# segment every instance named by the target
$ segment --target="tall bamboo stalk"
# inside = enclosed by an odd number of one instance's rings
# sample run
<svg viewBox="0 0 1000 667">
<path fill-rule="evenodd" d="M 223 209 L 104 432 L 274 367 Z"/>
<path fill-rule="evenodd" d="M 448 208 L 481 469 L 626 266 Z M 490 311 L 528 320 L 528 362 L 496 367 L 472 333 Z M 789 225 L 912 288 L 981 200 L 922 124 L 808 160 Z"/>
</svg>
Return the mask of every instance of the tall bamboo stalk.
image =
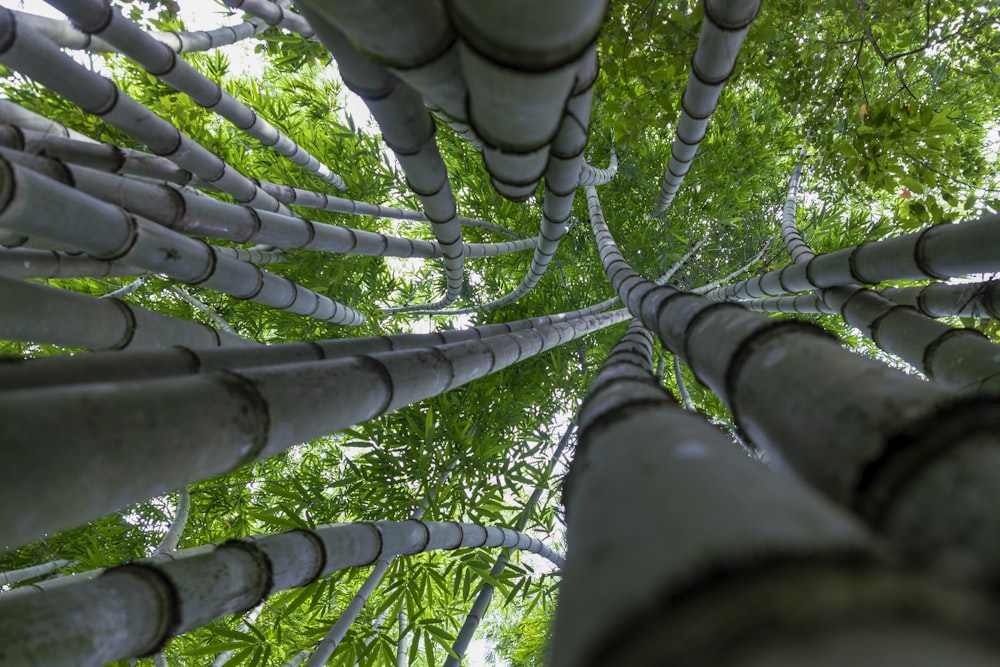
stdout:
<svg viewBox="0 0 1000 667">
<path fill-rule="evenodd" d="M 197 104 L 218 114 L 247 134 L 339 190 L 347 189 L 343 179 L 303 148 L 254 111 L 234 98 L 217 83 L 207 78 L 177 56 L 176 52 L 141 29 L 117 10 L 101 0 L 45 0 L 68 16 L 81 31 L 98 36 L 144 68 L 149 73 L 186 95 Z"/>
<path fill-rule="evenodd" d="M 614 148 L 611 147 L 608 168 L 602 168 L 594 167 L 587 163 L 581 164 L 581 170 L 580 185 L 590 185 L 597 186 L 607 184 L 614 178 L 617 173 L 618 167 L 618 157 Z"/>
<path fill-rule="evenodd" d="M 63 559 L 58 559 L 49 562 L 25 568 L 0 572 L 0 586 L 7 586 L 38 577 L 48 575 L 61 569 L 72 565 L 71 561 Z"/>
<path fill-rule="evenodd" d="M 847 351 L 821 331 L 798 322 L 778 322 L 730 304 L 715 304 L 692 294 L 657 285 L 638 276 L 625 261 L 605 223 L 595 188 L 587 187 L 592 224 L 605 270 L 624 304 L 694 371 L 695 377 L 722 398 L 748 437 L 767 451 L 770 461 L 792 468 L 837 501 L 855 508 L 909 555 L 930 558 L 952 550 L 966 550 L 988 563 L 1000 558 L 1000 518 L 993 509 L 1000 504 L 1000 492 L 993 480 L 1000 476 L 998 424 L 1000 405 L 996 398 L 958 396 L 933 385 Z M 939 502 L 943 492 L 951 499 L 946 508 Z M 779 390 L 783 400 L 773 400 Z"/>
<path fill-rule="evenodd" d="M 441 393 L 624 319 L 625 313 L 616 311 L 477 340 L 399 352 L 388 352 L 330 360 L 111 383 L 69 385 L 11 392 L 0 405 L 0 441 L 7 443 L 11 454 L 0 472 L 0 546 L 23 543 L 46 532 L 66 528 L 129 504 L 278 453 L 297 443 L 305 442 Z M 61 416 L 57 423 L 43 422 L 35 417 L 43 411 L 55 411 Z M 46 470 L 44 483 L 24 477 L 21 470 Z M 184 418 L 171 411 L 149 411 L 149 404 L 174 406 Z M 30 486 L 33 502 L 26 506 L 16 501 Z"/>
<path fill-rule="evenodd" d="M 18 247 L 12 249 L 0 248 L 0 275 L 12 278 L 48 278 L 141 276 L 147 274 L 146 270 L 118 261 L 96 259 L 86 255 L 69 253 L 60 251 Z M 25 242 L 32 242 L 28 236 L 22 236 Z"/>
<path fill-rule="evenodd" d="M 650 217 L 660 217 L 672 202 L 690 168 L 725 85 L 735 69 L 737 55 L 750 24 L 760 10 L 761 0 L 703 0 L 704 16 L 698 44 L 692 59 L 690 76 L 681 103 L 682 109 L 666 172 L 663 177 L 659 196 Z"/>
<path fill-rule="evenodd" d="M 338 570 L 370 564 L 386 557 L 460 548 L 503 547 L 524 549 L 562 565 L 562 557 L 537 540 L 514 530 L 448 522 L 407 521 L 342 524 L 234 540 L 204 549 L 179 551 L 167 560 L 148 559 L 110 569 L 100 577 L 75 580 L 42 592 L 27 588 L 0 596 L 0 664 L 4 667 L 29 664 L 88 666 L 158 652 L 168 639 L 226 615 L 252 609 L 273 592 L 304 585 Z M 73 623 L 53 623 L 53 619 L 73 619 Z"/>
<path fill-rule="evenodd" d="M 96 115 L 148 147 L 155 153 L 170 159 L 243 203 L 262 209 L 289 213 L 288 209 L 231 166 L 120 90 L 111 80 L 81 65 L 27 25 L 18 25 L 15 15 L 7 8 L 0 8 L 0 34 L 4 45 L 0 52 L 0 62 L 38 82 L 81 107 L 83 111 Z"/>
<path fill-rule="evenodd" d="M 679 409 L 650 373 L 652 342 L 649 332 L 636 321 L 612 351 L 579 411 L 580 440 L 564 489 L 569 550 L 555 622 L 551 659 L 552 667 L 602 665 L 817 665 L 829 667 L 848 661 L 860 665 L 951 663 L 985 665 L 998 657 L 989 631 L 990 606 L 974 593 L 949 583 L 895 572 L 876 556 L 873 541 L 860 525 L 789 475 L 771 473 L 733 448 L 727 436 L 695 414 Z"/>
</svg>

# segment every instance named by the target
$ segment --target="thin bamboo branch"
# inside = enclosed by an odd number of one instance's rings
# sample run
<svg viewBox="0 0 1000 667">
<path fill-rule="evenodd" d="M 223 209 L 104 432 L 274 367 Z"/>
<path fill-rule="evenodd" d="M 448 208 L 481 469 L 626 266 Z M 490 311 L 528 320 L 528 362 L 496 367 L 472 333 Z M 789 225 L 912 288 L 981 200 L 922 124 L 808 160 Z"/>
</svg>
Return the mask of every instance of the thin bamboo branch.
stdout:
<svg viewBox="0 0 1000 667">
<path fill-rule="evenodd" d="M 177 286 L 171 286 L 171 291 L 198 310 L 208 316 L 212 321 L 216 328 L 227 333 L 234 335 L 238 335 L 225 319 L 220 316 L 216 311 L 194 297 L 186 290 Z"/>
<path fill-rule="evenodd" d="M 139 289 L 145 282 L 145 276 L 141 276 L 129 284 L 106 294 L 100 296 L 99 298 L 119 298 L 131 294 Z"/>
<path fill-rule="evenodd" d="M 7 586 L 50 574 L 60 569 L 72 566 L 74 562 L 64 559 L 60 559 L 25 568 L 0 572 L 0 586 Z"/>
<path fill-rule="evenodd" d="M 154 551 L 152 555 L 165 554 L 171 554 L 177 550 L 180 538 L 186 525 L 189 516 L 191 496 L 187 486 L 178 490 L 178 500 L 173 519 L 160 543 Z"/>
<path fill-rule="evenodd" d="M 711 232 L 707 233 L 691 248 L 661 276 L 655 280 L 656 284 L 661 285 L 667 285 L 672 277 L 685 266 L 692 256 L 694 256 L 707 241 Z"/>
</svg>

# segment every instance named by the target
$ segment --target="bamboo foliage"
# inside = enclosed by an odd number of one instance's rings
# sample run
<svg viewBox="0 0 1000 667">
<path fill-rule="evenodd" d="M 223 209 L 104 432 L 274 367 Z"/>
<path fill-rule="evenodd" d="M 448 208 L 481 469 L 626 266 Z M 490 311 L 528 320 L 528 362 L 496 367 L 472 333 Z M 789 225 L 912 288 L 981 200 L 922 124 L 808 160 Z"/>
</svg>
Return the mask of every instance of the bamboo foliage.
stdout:
<svg viewBox="0 0 1000 667">
<path fill-rule="evenodd" d="M 12 667 L 29 659 L 49 665 L 102 665 L 106 662 L 155 653 L 170 638 L 225 615 L 251 609 L 270 594 L 291 587 L 302 586 L 341 569 L 367 565 L 384 558 L 444 549 L 495 547 L 517 548 L 532 552 L 561 565 L 563 558 L 534 538 L 510 529 L 446 522 L 413 521 L 342 524 L 232 541 L 200 549 L 176 552 L 167 560 L 149 559 L 107 570 L 102 576 L 77 580 L 71 576 L 65 584 L 41 592 L 30 588 L 0 597 L 0 665 Z M 60 634 L 59 641 L 50 641 L 45 629 L 56 612 L 75 614 L 84 621 Z"/>
</svg>

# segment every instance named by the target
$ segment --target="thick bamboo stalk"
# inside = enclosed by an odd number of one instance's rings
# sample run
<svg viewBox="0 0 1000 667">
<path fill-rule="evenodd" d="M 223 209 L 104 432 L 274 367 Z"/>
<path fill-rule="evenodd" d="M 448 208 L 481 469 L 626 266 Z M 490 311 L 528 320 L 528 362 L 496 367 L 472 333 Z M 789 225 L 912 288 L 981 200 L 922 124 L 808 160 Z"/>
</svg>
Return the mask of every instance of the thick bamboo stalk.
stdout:
<svg viewBox="0 0 1000 667">
<path fill-rule="evenodd" d="M 496 587 L 488 582 L 484 582 L 452 646 L 453 655 L 449 655 L 445 658 L 444 667 L 458 667 L 465 655 L 479 625 L 491 601 Z M 576 424 L 571 424 L 566 430 L 552 454 L 542 478 L 544 481 L 535 488 L 519 514 L 514 530 L 523 531 L 544 490 L 546 490 L 555 467 L 576 429 Z M 505 550 L 497 558 L 490 572 L 490 577 L 494 579 L 504 573 L 510 554 L 509 550 Z"/>
<path fill-rule="evenodd" d="M 482 153 L 485 165 L 498 192 L 513 200 L 524 200 L 532 194 L 546 169 L 551 145 L 561 131 L 567 102 L 572 97 L 580 69 L 590 67 L 590 49 L 605 15 L 607 4 L 604 0 L 589 0 L 583 3 L 570 0 L 554 0 L 544 3 L 517 0 L 494 4 L 448 2 L 448 10 L 455 32 L 460 36 L 459 51 L 462 71 L 468 86 L 469 124 L 483 144 Z M 586 125 L 589 115 L 576 118 Z"/>
<path fill-rule="evenodd" d="M 610 152 L 609 164 L 607 168 L 600 168 L 594 167 L 587 163 L 582 163 L 581 168 L 580 185 L 591 185 L 595 186 L 604 185 L 610 182 L 614 178 L 617 173 L 618 167 L 618 156 L 613 147 Z"/>
<path fill-rule="evenodd" d="M 358 338 L 344 338 L 265 346 L 242 351 L 222 351 L 220 355 L 204 349 L 180 348 L 159 351 L 155 354 L 127 352 L 36 358 L 24 363 L 0 365 L 0 391 L 12 391 L 93 382 L 108 382 L 171 377 L 215 370 L 228 370 L 340 358 L 352 355 L 405 350 L 481 339 L 582 318 L 605 310 L 618 301 L 616 297 L 586 308 L 565 313 L 491 325 L 423 334 L 404 334 Z"/>
<path fill-rule="evenodd" d="M 709 232 L 698 241 L 697 243 L 676 262 L 662 275 L 654 281 L 659 285 L 665 285 L 669 284 L 671 278 L 681 269 L 687 264 L 691 257 L 695 255 L 709 238 Z"/>
<path fill-rule="evenodd" d="M 580 442 L 564 488 L 570 557 L 564 570 L 551 650 L 552 667 L 603 665 L 820 665 L 830 667 L 848 662 L 869 667 L 887 664 L 987 664 L 998 659 L 989 628 L 993 608 L 976 594 L 952 584 L 895 572 L 878 559 L 872 539 L 854 519 L 826 502 L 792 476 L 770 472 L 735 449 L 724 434 L 693 413 L 679 409 L 650 374 L 651 336 L 635 323 L 613 350 L 579 411 Z"/>
<path fill-rule="evenodd" d="M 337 324 L 357 326 L 366 319 L 362 313 L 253 265 L 219 253 L 203 242 L 191 239 L 142 218 L 128 214 L 119 207 L 103 202 L 0 157 L 0 228 L 80 249 L 99 259 L 118 260 L 154 273 L 160 273 L 189 284 L 196 284 L 243 299 L 247 299 L 294 313 Z"/>
<path fill-rule="evenodd" d="M 344 568 L 363 566 L 387 557 L 458 548 L 505 547 L 523 549 L 562 564 L 562 558 L 536 539 L 512 530 L 448 522 L 407 521 L 342 524 L 231 541 L 189 555 L 183 550 L 167 561 L 145 560 L 111 569 L 98 578 L 80 580 L 42 592 L 30 590 L 0 596 L 0 665 L 7 666 L 30 664 L 92 666 L 157 652 L 168 639 L 226 615 L 252 609 L 271 593 L 311 582 Z M 53 641 L 51 627 L 57 626 L 59 641 Z M 71 624 L 53 619 L 74 619 Z"/>
<path fill-rule="evenodd" d="M 811 293 L 792 296 L 773 297 L 758 299 L 734 300 L 733 302 L 753 312 L 799 314 L 836 314 L 836 310 L 825 304 L 818 294 Z"/>
<path fill-rule="evenodd" d="M 879 294 L 897 304 L 909 306 L 930 317 L 972 317 L 1000 319 L 1000 281 L 988 281 L 976 283 L 948 284 L 937 282 L 922 287 L 888 288 L 879 290 Z"/>
<path fill-rule="evenodd" d="M 169 122 L 161 118 L 124 93 L 109 79 L 81 65 L 27 25 L 18 25 L 14 14 L 6 8 L 0 8 L 0 35 L 4 45 L 0 52 L 0 62 L 29 77 L 81 107 L 83 111 L 96 115 L 150 148 L 154 153 L 168 158 L 235 198 L 239 202 L 263 209 L 289 213 L 285 206 L 264 192 L 245 176 L 181 132 Z"/>
<path fill-rule="evenodd" d="M 705 296 L 713 300 L 773 296 L 856 283 L 874 285 L 891 280 L 939 280 L 971 274 L 1000 272 L 1000 257 L 993 250 L 1000 241 L 1000 214 L 987 214 L 976 220 L 954 224 L 942 223 L 914 233 L 846 248 L 832 253 L 819 254 L 807 262 L 792 264 L 714 291 Z"/>
<path fill-rule="evenodd" d="M 1000 518 L 993 509 L 1000 504 L 1000 452 L 997 420 L 1000 413 L 998 399 L 973 396 L 962 397 L 848 351 L 822 332 L 798 322 L 778 322 L 730 304 L 715 304 L 695 295 L 656 285 L 638 276 L 624 260 L 605 224 L 595 188 L 587 187 L 592 223 L 606 272 L 624 304 L 691 368 L 697 378 L 725 401 L 742 430 L 778 464 L 791 467 L 838 502 L 854 507 L 909 555 L 928 558 L 948 551 L 965 550 L 990 563 L 1000 558 Z M 942 492 L 949 496 L 947 507 L 939 503 Z"/>
<path fill-rule="evenodd" d="M 195 103 L 216 113 L 247 134 L 339 190 L 346 189 L 344 181 L 328 167 L 254 111 L 234 98 L 217 83 L 207 78 L 177 56 L 175 51 L 145 32 L 115 9 L 101 0 L 45 0 L 68 16 L 81 31 L 100 37 L 146 70 L 176 90 L 185 94 Z"/>
<path fill-rule="evenodd" d="M 445 164 L 439 153 L 435 137 L 436 126 L 419 93 L 394 76 L 388 69 L 367 59 L 356 50 L 343 33 L 310 5 L 301 4 L 300 9 L 336 60 L 346 86 L 361 97 L 380 127 L 384 141 L 394 153 L 406 176 L 408 186 L 419 198 L 434 235 L 441 247 L 447 282 L 445 294 L 435 307 L 446 307 L 459 298 L 464 282 L 463 242 L 453 193 Z"/>
<path fill-rule="evenodd" d="M 60 559 L 25 568 L 0 572 L 0 586 L 7 586 L 38 577 L 50 574 L 58 570 L 73 565 L 70 560 Z"/>
<path fill-rule="evenodd" d="M 49 344 L 94 350 L 164 350 L 179 346 L 197 349 L 224 346 L 254 346 L 253 342 L 235 335 L 213 329 L 205 325 L 175 318 L 145 310 L 114 298 L 97 298 L 35 283 L 0 277 L 0 304 L 5 317 L 0 317 L 0 339 Z M 16 375 L 24 371 L 14 370 L 18 363 L 11 366 Z"/>
<path fill-rule="evenodd" d="M 177 53 L 191 53 L 205 51 L 235 43 L 257 35 L 268 28 L 268 23 L 255 17 L 234 26 L 226 26 L 206 31 L 149 31 L 152 37 Z M 27 24 L 51 41 L 63 48 L 82 49 L 92 52 L 114 52 L 115 48 L 103 40 L 80 30 L 67 21 L 41 16 L 14 10 L 19 23 Z"/>
<path fill-rule="evenodd" d="M 761 0 L 705 0 L 703 4 L 705 17 L 691 65 L 691 72 L 681 103 L 682 109 L 666 172 L 663 177 L 659 196 L 650 217 L 660 217 L 671 204 L 693 162 L 700 143 L 706 135 L 707 127 L 725 85 L 735 69 L 737 55 L 750 25 L 760 9 Z"/>
<path fill-rule="evenodd" d="M 143 276 L 148 271 L 117 261 L 103 260 L 80 254 L 70 254 L 58 251 L 19 247 L 11 249 L 0 248 L 0 275 L 13 278 L 53 278 Z"/>
<path fill-rule="evenodd" d="M 75 385 L 11 392 L 0 405 L 0 441 L 6 442 L 11 455 L 0 470 L 0 545 L 20 544 L 46 532 L 66 528 L 129 504 L 234 468 L 448 390 L 622 320 L 624 312 L 616 311 L 489 338 L 421 349 L 348 357 L 340 359 L 124 382 Z M 45 484 L 24 477 L 21 470 L 46 469 Z M 42 423 L 34 417 L 44 410 L 58 411 L 58 423 Z M 30 505 L 14 502 L 26 489 L 30 484 L 33 501 Z M 150 404 L 174 406 L 178 412 L 147 410 Z"/>
</svg>

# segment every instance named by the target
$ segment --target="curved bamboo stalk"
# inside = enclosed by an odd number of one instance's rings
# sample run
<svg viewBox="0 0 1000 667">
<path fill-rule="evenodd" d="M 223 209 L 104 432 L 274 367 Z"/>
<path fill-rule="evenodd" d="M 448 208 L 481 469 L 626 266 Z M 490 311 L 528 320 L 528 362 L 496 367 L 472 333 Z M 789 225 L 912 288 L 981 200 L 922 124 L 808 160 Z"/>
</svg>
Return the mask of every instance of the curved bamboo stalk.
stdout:
<svg viewBox="0 0 1000 667">
<path fill-rule="evenodd" d="M 495 336 L 574 320 L 604 311 L 617 301 L 617 297 L 577 311 L 498 324 L 423 334 L 404 334 L 358 338 L 344 338 L 256 347 L 251 351 L 217 354 L 204 349 L 182 348 L 176 345 L 170 350 L 158 350 L 156 354 L 126 352 L 37 358 L 25 363 L 0 365 L 0 391 L 35 389 L 91 382 L 109 382 L 170 377 L 214 370 L 231 370 L 347 357 L 351 355 L 401 351 L 453 343 L 486 339 Z"/>
<path fill-rule="evenodd" d="M 297 363 L 186 376 L 101 384 L 99 393 L 88 383 L 10 393 L 0 405 L 0 438 L 13 453 L 0 473 L 0 544 L 22 543 L 48 531 L 66 528 L 126 505 L 278 453 L 288 448 L 444 392 L 622 320 L 626 313 L 615 311 L 484 339 L 400 352 L 389 352 L 316 362 Z M 35 417 L 42 405 L 61 414 L 58 424 L 40 423 Z M 19 472 L 37 467 L 47 471 L 43 486 Z M 180 421 L 173 412 L 147 410 L 150 404 L 174 405 L 186 417 Z M 26 492 L 25 485 L 31 484 L 33 502 L 27 507 L 11 500 Z M 113 467 L 105 464 L 109 456 L 117 462 Z"/>
<path fill-rule="evenodd" d="M 257 18 L 252 18 L 234 26 L 226 26 L 206 31 L 149 31 L 150 36 L 164 44 L 173 51 L 180 54 L 205 51 L 232 44 L 258 35 L 269 27 L 267 23 Z M 113 52 L 118 50 L 101 39 L 78 29 L 70 23 L 66 21 L 14 10 L 19 24 L 27 24 L 51 41 L 62 48 L 81 49 L 93 52 Z"/>
<path fill-rule="evenodd" d="M 0 157 L 0 183 L 5 187 L 0 196 L 0 228 L 44 239 L 82 250 L 98 259 L 119 260 L 154 273 L 162 273 L 187 284 L 196 284 L 234 296 L 336 324 L 357 326 L 366 319 L 362 313 L 248 263 L 219 253 L 203 242 L 191 239 L 142 218 L 128 214 L 119 207 L 103 202 Z"/>
<path fill-rule="evenodd" d="M 710 233 L 706 233 L 697 243 L 676 262 L 661 276 L 654 281 L 659 285 L 667 285 L 672 277 L 687 264 L 691 257 L 695 255 L 709 238 Z"/>
<path fill-rule="evenodd" d="M 146 560 L 114 568 L 97 578 L 79 580 L 41 593 L 29 588 L 0 597 L 0 664 L 12 664 L 16 661 L 49 665 L 95 666 L 159 650 L 168 639 L 226 615 L 251 609 L 267 596 L 279 590 L 305 585 L 342 568 L 365 566 L 383 558 L 440 550 L 499 547 L 516 548 L 539 554 L 561 566 L 562 558 L 536 539 L 512 530 L 451 522 L 404 521 L 343 524 L 230 541 L 188 556 L 186 549 L 165 562 Z M 47 630 L 54 618 L 74 617 L 79 621 L 61 627 L 61 641 L 51 641 Z"/>
<path fill-rule="evenodd" d="M 582 163 L 581 168 L 580 185 L 591 185 L 595 186 L 604 185 L 610 182 L 614 178 L 617 173 L 618 167 L 618 157 L 614 148 L 610 148 L 610 153 L 609 164 L 607 168 L 600 168 L 594 167 L 587 163 Z"/>
<path fill-rule="evenodd" d="M 199 323 L 187 321 L 148 311 L 113 298 L 97 298 L 30 282 L 0 277 L 0 298 L 5 316 L 0 319 L 0 339 L 50 344 L 94 350 L 132 350 L 169 349 L 179 345 L 196 349 L 224 346 L 255 346 L 253 342 Z"/>
<path fill-rule="evenodd" d="M 932 664 L 958 655 L 974 664 L 988 664 L 996 650 L 986 629 L 991 613 L 974 591 L 897 572 L 881 561 L 867 532 L 853 518 L 829 504 L 791 476 L 772 473 L 734 449 L 727 436 L 695 414 L 680 409 L 650 374 L 651 335 L 635 322 L 607 359 L 579 411 L 580 440 L 564 489 L 570 559 L 565 567 L 550 656 L 553 667 L 604 665 L 766 665 L 837 664 L 841 659 L 817 656 L 852 655 L 851 661 L 868 667 L 891 663 L 913 645 Z M 941 612 L 942 604 L 956 604 L 969 631 L 955 634 L 955 617 Z"/>
<path fill-rule="evenodd" d="M 449 655 L 445 658 L 444 667 L 458 667 L 465 655 L 479 625 L 493 597 L 495 586 L 488 582 L 484 582 L 452 646 L 453 655 Z M 514 530 L 523 531 L 543 492 L 546 488 L 558 461 L 576 429 L 576 424 L 571 424 L 564 433 L 550 459 L 542 478 L 544 482 L 536 487 L 522 509 L 515 524 Z M 497 557 L 489 576 L 494 579 L 503 573 L 509 560 L 510 551 L 506 550 Z"/>
<path fill-rule="evenodd" d="M 199 105 L 223 117 L 242 131 L 339 190 L 345 190 L 346 186 L 342 178 L 253 110 L 237 100 L 217 83 L 207 78 L 177 56 L 176 52 L 144 31 L 102 0 L 45 0 L 65 14 L 85 33 L 100 37 L 155 76 Z"/>
<path fill-rule="evenodd" d="M 485 166 L 497 191 L 512 200 L 524 200 L 533 194 L 547 167 L 551 145 L 568 121 L 565 115 L 574 116 L 585 132 L 589 117 L 589 91 L 585 104 L 588 112 L 585 116 L 575 112 L 567 101 L 581 90 L 578 84 L 582 81 L 589 90 L 589 75 L 580 75 L 594 67 L 591 49 L 607 9 L 606 0 L 552 0 L 543 4 L 522 0 L 494 4 L 448 2 L 448 10 L 453 28 L 460 38 L 459 57 L 469 93 L 468 102 L 469 124 L 483 144 L 482 154 Z M 573 179 L 579 183 L 579 161 Z"/>
<path fill-rule="evenodd" d="M 1000 257 L 993 250 L 1000 241 L 1000 214 L 987 214 L 978 219 L 954 224 L 938 224 L 917 232 L 879 241 L 869 242 L 830 253 L 817 255 L 808 261 L 790 265 L 710 292 L 705 297 L 716 301 L 773 296 L 852 284 L 876 285 L 889 280 L 939 280 L 971 274 L 1000 272 Z"/>
<path fill-rule="evenodd" d="M 960 396 L 847 351 L 821 331 L 799 322 L 781 322 L 746 311 L 734 304 L 715 304 L 695 295 L 657 285 L 638 276 L 623 258 L 605 224 L 595 188 L 587 187 L 592 223 L 605 271 L 624 304 L 660 337 L 661 342 L 684 361 L 703 384 L 722 398 L 745 433 L 768 452 L 769 459 L 792 468 L 835 500 L 855 508 L 909 555 L 929 557 L 951 550 L 964 550 L 990 563 L 1000 558 L 1000 518 L 993 510 L 1000 502 L 1000 491 L 994 481 L 1000 475 L 998 399 L 978 396 Z M 942 491 L 950 494 L 946 512 L 939 501 Z M 977 525 L 977 531 L 965 531 L 965 525 Z M 773 400 L 780 387 L 783 400 Z"/>
<path fill-rule="evenodd" d="M 228 7 L 241 10 L 265 21 L 267 24 L 280 27 L 308 39 L 314 38 L 314 32 L 309 23 L 301 16 L 286 10 L 289 3 L 273 2 L 266 0 L 223 0 Z"/>
<path fill-rule="evenodd" d="M 178 500 L 173 519 L 160 543 L 154 551 L 152 555 L 167 554 L 173 554 L 177 549 L 179 541 L 187 522 L 190 510 L 190 504 L 191 498 L 189 489 L 183 486 L 178 492 Z"/>
<path fill-rule="evenodd" d="M 818 292 L 825 304 L 838 312 L 848 323 L 857 328 L 880 348 L 897 356 L 920 370 L 943 386 L 958 390 L 995 391 L 1000 389 L 1000 347 L 978 332 L 970 329 L 957 329 L 928 317 L 913 308 L 896 304 L 878 293 L 855 284 L 822 289 Z M 782 220 L 782 239 L 794 263 L 808 265 L 816 256 L 802 238 L 796 224 L 797 192 L 802 169 L 797 165 L 790 180 Z"/>
<path fill-rule="evenodd" d="M 120 90 L 111 80 L 81 65 L 27 25 L 18 25 L 12 11 L 0 7 L 0 35 L 4 36 L 4 46 L 0 53 L 0 62 L 29 77 L 81 107 L 83 111 L 94 114 L 123 131 L 135 140 L 145 144 L 155 153 L 168 158 L 240 201 L 255 207 L 289 214 L 288 209 L 219 157 L 192 140 L 169 122 L 156 115 Z"/>
<path fill-rule="evenodd" d="M 72 254 L 60 251 L 17 247 L 12 249 L 0 248 L 0 275 L 18 278 L 51 278 L 140 276 L 149 273 L 145 270 L 122 262 L 97 259 L 86 255 Z M 29 237 L 23 237 L 27 243 Z"/>
<path fill-rule="evenodd" d="M 662 216 L 672 202 L 690 168 L 725 85 L 735 69 L 736 59 L 750 24 L 760 10 L 761 0 L 705 0 L 703 4 L 705 17 L 691 65 L 691 72 L 681 103 L 682 109 L 666 172 L 663 177 L 659 197 L 650 215 L 656 217 Z"/>
<path fill-rule="evenodd" d="M 7 586 L 38 577 L 44 576 L 73 565 L 73 562 L 65 559 L 60 559 L 25 568 L 0 572 L 0 586 Z"/>
<path fill-rule="evenodd" d="M 405 173 L 408 185 L 420 200 L 434 235 L 441 246 L 447 282 L 445 295 L 435 306 L 444 307 L 459 299 L 464 281 L 464 269 L 461 228 L 457 216 L 456 204 L 445 164 L 439 153 L 435 137 L 436 126 L 430 113 L 425 110 L 420 94 L 398 79 L 384 67 L 368 60 L 358 52 L 341 31 L 323 17 L 315 14 L 312 6 L 303 4 L 301 9 L 323 43 L 336 59 L 345 85 L 361 97 L 380 127 L 385 143 L 393 152 Z"/>
</svg>

